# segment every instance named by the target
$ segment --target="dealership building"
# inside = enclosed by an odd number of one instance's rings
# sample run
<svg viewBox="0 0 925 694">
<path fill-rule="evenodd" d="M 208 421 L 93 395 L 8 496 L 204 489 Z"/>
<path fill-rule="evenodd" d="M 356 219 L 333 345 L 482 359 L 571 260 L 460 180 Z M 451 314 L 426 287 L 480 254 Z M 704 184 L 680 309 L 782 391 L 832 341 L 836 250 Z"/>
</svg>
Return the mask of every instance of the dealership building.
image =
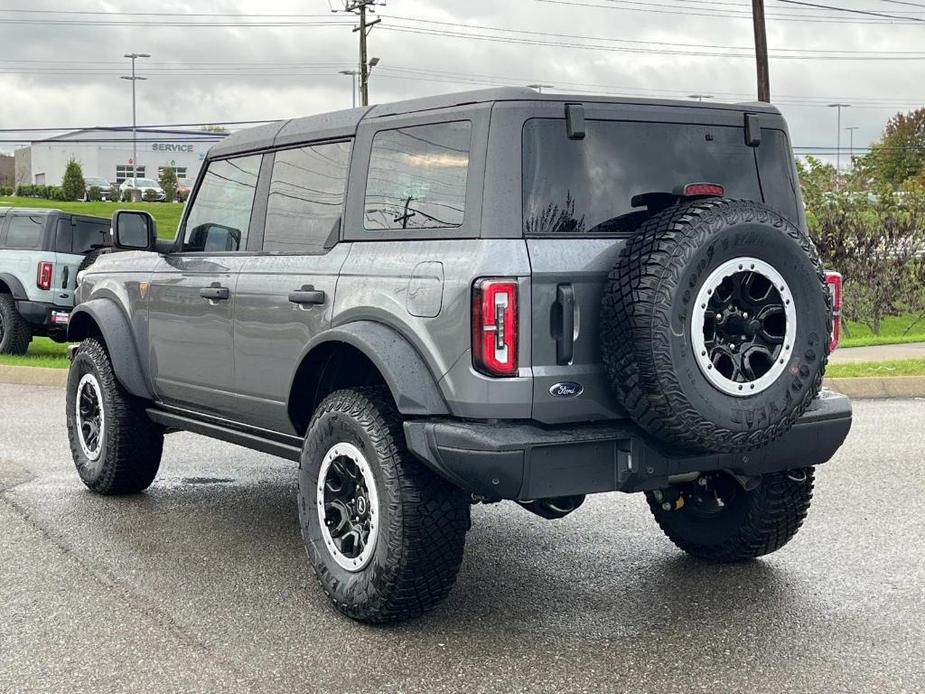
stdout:
<svg viewBox="0 0 925 694">
<path fill-rule="evenodd" d="M 15 151 L 15 184 L 60 185 L 68 162 L 73 159 L 80 163 L 85 177 L 100 177 L 117 184 L 133 176 L 157 179 L 165 167 L 175 168 L 178 178 L 195 178 L 209 148 L 223 137 L 222 133 L 198 131 L 144 129 L 137 131 L 137 162 L 133 162 L 133 135 L 130 128 L 96 128 L 76 131 L 32 143 Z"/>
</svg>

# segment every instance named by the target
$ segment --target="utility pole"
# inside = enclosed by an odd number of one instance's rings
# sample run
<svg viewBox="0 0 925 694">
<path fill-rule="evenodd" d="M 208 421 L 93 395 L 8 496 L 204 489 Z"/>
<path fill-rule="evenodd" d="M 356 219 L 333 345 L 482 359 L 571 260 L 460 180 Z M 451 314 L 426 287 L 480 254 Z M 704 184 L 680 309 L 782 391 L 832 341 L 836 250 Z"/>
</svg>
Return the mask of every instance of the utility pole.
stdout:
<svg viewBox="0 0 925 694">
<path fill-rule="evenodd" d="M 137 139 L 136 100 L 136 89 L 135 85 L 136 81 L 148 79 L 136 75 L 135 66 L 136 59 L 143 58 L 149 58 L 151 54 L 137 53 L 128 53 L 123 56 L 131 60 L 131 76 L 122 76 L 121 79 L 132 81 L 132 120 L 133 150 L 132 167 L 133 183 L 137 178 Z"/>
<path fill-rule="evenodd" d="M 345 0 L 344 11 L 359 15 L 359 25 L 352 30 L 359 33 L 360 42 L 359 49 L 359 71 L 361 104 L 364 106 L 368 105 L 368 84 L 370 71 L 378 62 L 378 58 L 367 60 L 367 38 L 375 24 L 381 22 L 381 17 L 370 21 L 367 18 L 367 9 L 372 14 L 375 10 L 375 5 L 382 4 L 380 0 Z"/>
<path fill-rule="evenodd" d="M 834 103 L 827 105 L 831 108 L 835 108 L 837 111 L 836 124 L 837 137 L 836 158 L 836 174 L 840 173 L 841 135 L 841 114 L 843 108 L 848 108 L 852 105 L 845 103 Z"/>
<path fill-rule="evenodd" d="M 769 65 L 767 39 L 764 6 L 764 0 L 752 0 L 754 32 L 757 68 L 758 101 L 770 103 Z"/>
<path fill-rule="evenodd" d="M 854 133 L 860 126 L 850 126 L 845 128 L 849 133 L 849 155 L 851 164 L 853 169 L 854 147 L 853 143 L 854 139 Z"/>
</svg>

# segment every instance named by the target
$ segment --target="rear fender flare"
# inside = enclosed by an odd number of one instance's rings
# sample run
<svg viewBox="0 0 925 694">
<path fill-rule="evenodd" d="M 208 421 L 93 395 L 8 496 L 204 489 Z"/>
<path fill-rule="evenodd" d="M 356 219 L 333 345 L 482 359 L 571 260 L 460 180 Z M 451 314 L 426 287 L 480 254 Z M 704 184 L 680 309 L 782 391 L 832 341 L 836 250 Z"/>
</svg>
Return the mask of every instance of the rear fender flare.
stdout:
<svg viewBox="0 0 925 694">
<path fill-rule="evenodd" d="M 131 325 L 121 307 L 113 300 L 100 298 L 79 304 L 71 314 L 68 330 L 68 341 L 77 342 L 94 335 L 93 325 L 97 328 L 105 343 L 117 380 L 131 395 L 150 400 L 154 399 L 138 352 Z"/>
<path fill-rule="evenodd" d="M 350 345 L 365 355 L 379 371 L 389 388 L 400 414 L 417 416 L 434 415 L 448 415 L 449 411 L 445 401 L 428 366 L 413 345 L 394 329 L 374 321 L 356 321 L 325 331 L 310 342 L 299 361 L 300 366 L 319 348 L 329 343 L 338 342 Z M 290 381 L 290 393 L 294 396 L 293 389 L 298 368 Z"/>
<path fill-rule="evenodd" d="M 8 287 L 14 299 L 19 300 L 28 300 L 28 296 L 21 282 L 14 276 L 8 273 L 0 273 L 0 283 Z"/>
</svg>

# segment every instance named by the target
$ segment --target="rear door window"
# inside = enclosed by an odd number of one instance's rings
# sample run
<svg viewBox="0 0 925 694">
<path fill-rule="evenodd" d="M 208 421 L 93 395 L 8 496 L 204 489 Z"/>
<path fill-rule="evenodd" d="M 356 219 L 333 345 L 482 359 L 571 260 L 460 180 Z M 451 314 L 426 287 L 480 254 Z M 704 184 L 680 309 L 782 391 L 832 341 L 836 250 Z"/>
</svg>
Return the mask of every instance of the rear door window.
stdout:
<svg viewBox="0 0 925 694">
<path fill-rule="evenodd" d="M 410 127 L 378 132 L 373 138 L 365 202 L 365 228 L 369 231 L 446 228 L 459 227 L 463 224 L 470 150 L 471 124 L 468 120 L 455 122 Z"/>
<path fill-rule="evenodd" d="M 316 254 L 324 252 L 324 247 L 342 215 L 351 150 L 350 141 L 309 146 L 276 152 L 269 191 L 264 237 L 263 250 L 268 252 Z"/>
<path fill-rule="evenodd" d="M 31 216 L 13 215 L 9 222 L 5 244 L 8 249 L 38 250 L 42 247 L 45 218 L 38 216 Z"/>
<path fill-rule="evenodd" d="M 724 185 L 727 197 L 762 201 L 754 150 L 745 144 L 744 129 L 740 127 L 618 121 L 587 121 L 585 139 L 568 139 L 565 119 L 530 119 L 523 128 L 523 188 L 524 232 L 531 235 L 567 233 L 600 234 L 630 232 L 641 220 L 646 208 L 631 205 L 633 196 L 653 192 L 671 192 L 687 183 L 708 182 Z"/>
</svg>

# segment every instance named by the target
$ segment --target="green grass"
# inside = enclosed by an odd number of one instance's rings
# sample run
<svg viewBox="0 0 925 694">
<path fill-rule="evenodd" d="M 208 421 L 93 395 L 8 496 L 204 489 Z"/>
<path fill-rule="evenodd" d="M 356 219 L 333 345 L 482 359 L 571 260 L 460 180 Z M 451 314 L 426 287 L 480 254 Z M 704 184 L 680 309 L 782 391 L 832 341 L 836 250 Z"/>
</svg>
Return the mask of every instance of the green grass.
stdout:
<svg viewBox="0 0 925 694">
<path fill-rule="evenodd" d="M 7 355 L 0 355 L 0 365 L 26 366 L 52 368 L 68 368 L 68 362 L 66 351 L 67 345 L 55 343 L 48 338 L 38 337 L 34 338 L 26 355 L 19 356 Z"/>
<path fill-rule="evenodd" d="M 22 197 L 0 197 L 0 206 L 5 206 L 60 209 L 66 211 L 110 218 L 115 210 L 122 209 L 136 209 L 149 212 L 157 221 L 158 236 L 162 238 L 174 238 L 184 207 L 181 203 L 150 203 L 142 202 L 138 203 L 98 202 L 68 202 Z"/>
<path fill-rule="evenodd" d="M 841 347 L 854 347 L 915 342 L 925 342 L 925 319 L 915 323 L 919 315 L 913 314 L 907 314 L 898 316 L 886 316 L 881 323 L 881 335 L 874 335 L 868 327 L 858 323 L 848 322 L 847 326 L 848 330 L 842 333 Z M 914 326 L 905 334 L 910 325 Z"/>
<path fill-rule="evenodd" d="M 925 359 L 902 360 L 875 362 L 865 362 L 830 364 L 826 371 L 826 376 L 832 378 L 873 377 L 916 376 L 925 376 Z"/>
</svg>

